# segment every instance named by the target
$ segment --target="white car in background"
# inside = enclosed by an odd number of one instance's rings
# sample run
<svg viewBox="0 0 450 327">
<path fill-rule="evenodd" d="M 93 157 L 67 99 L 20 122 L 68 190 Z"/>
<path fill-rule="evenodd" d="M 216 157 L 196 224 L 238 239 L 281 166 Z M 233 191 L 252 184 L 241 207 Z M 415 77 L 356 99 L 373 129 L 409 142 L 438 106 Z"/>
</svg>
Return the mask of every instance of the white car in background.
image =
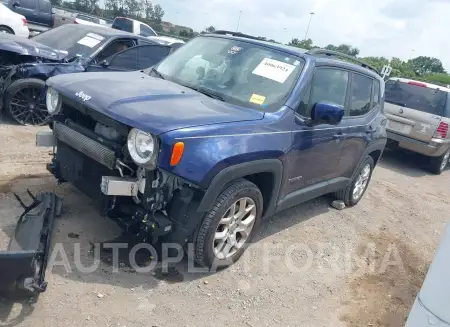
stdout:
<svg viewBox="0 0 450 327">
<path fill-rule="evenodd" d="M 13 34 L 23 37 L 28 38 L 30 34 L 27 21 L 25 17 L 12 11 L 0 2 L 0 33 L 4 33 Z"/>
<path fill-rule="evenodd" d="M 140 21 L 125 17 L 116 17 L 113 21 L 111 26 L 113 29 L 117 29 L 138 35 L 146 37 L 153 36 L 158 36 L 158 34 L 148 25 Z"/>
</svg>

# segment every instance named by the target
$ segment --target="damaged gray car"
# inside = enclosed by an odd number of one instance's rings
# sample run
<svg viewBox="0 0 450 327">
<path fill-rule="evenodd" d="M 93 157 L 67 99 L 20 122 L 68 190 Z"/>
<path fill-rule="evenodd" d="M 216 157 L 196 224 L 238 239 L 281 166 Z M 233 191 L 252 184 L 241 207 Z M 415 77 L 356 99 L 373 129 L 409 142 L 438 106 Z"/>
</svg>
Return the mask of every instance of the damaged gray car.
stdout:
<svg viewBox="0 0 450 327">
<path fill-rule="evenodd" d="M 62 74 L 81 72 L 88 72 L 129 71 L 140 70 L 153 66 L 166 56 L 173 50 L 171 46 L 162 45 L 147 38 L 111 28 L 83 25 L 67 24 L 40 34 L 28 40 L 15 35 L 0 34 L 0 112 L 4 112 L 21 125 L 45 125 L 48 121 L 49 117 L 45 104 L 45 82 L 47 78 Z"/>
</svg>

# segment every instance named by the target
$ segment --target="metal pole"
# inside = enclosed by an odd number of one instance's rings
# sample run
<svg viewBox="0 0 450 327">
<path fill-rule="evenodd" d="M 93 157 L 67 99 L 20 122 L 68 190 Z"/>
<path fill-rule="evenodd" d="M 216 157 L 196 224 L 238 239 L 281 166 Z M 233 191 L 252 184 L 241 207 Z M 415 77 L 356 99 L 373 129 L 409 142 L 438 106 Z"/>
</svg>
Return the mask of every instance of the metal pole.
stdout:
<svg viewBox="0 0 450 327">
<path fill-rule="evenodd" d="M 239 13 L 237 25 L 236 32 L 238 32 L 239 28 L 240 20 L 242 11 L 239 11 Z"/>
<path fill-rule="evenodd" d="M 306 41 L 307 37 L 309 30 L 313 15 L 314 15 L 314 12 L 312 12 L 310 13 L 310 17 L 309 21 L 305 35 L 304 41 L 305 39 Z"/>
</svg>

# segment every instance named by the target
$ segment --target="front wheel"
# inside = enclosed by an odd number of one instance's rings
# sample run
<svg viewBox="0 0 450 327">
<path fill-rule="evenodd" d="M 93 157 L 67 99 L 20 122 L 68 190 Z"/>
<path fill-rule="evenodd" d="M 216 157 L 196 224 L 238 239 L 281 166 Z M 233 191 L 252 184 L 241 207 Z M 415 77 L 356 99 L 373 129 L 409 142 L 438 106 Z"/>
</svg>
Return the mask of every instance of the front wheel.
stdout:
<svg viewBox="0 0 450 327">
<path fill-rule="evenodd" d="M 13 82 L 6 91 L 5 102 L 5 106 L 12 118 L 21 125 L 43 125 L 47 123 L 50 117 L 47 110 L 45 102 L 45 98 L 42 94 L 45 88 L 45 82 L 39 79 L 29 78 L 31 79 L 20 79 Z"/>
<path fill-rule="evenodd" d="M 255 184 L 245 179 L 238 179 L 226 188 L 217 198 L 213 206 L 211 211 L 207 213 L 199 229 L 194 242 L 195 260 L 199 265 L 207 267 L 221 267 L 228 266 L 239 259 L 245 250 L 245 246 L 250 243 L 255 230 L 259 224 L 263 209 L 263 198 L 261 192 Z"/>
<path fill-rule="evenodd" d="M 430 171 L 436 175 L 440 175 L 445 169 L 449 163 L 450 161 L 450 149 L 448 149 L 444 154 L 438 157 L 434 157 L 429 160 L 431 160 L 430 165 Z"/>
<path fill-rule="evenodd" d="M 346 206 L 353 206 L 357 204 L 361 199 L 366 191 L 371 179 L 374 166 L 374 162 L 372 156 L 367 156 L 364 160 L 362 164 L 359 168 L 352 181 L 347 187 L 335 193 L 336 200 L 342 200 Z"/>
</svg>

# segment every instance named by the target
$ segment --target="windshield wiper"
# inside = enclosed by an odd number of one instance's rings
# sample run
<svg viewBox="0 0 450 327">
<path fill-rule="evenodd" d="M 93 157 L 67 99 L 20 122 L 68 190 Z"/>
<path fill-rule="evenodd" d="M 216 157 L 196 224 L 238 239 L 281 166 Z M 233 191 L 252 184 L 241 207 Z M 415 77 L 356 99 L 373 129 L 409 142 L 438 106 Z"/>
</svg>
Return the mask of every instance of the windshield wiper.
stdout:
<svg viewBox="0 0 450 327">
<path fill-rule="evenodd" d="M 215 92 L 210 90 L 206 88 L 191 86 L 187 85 L 183 85 L 183 86 L 198 92 L 203 94 L 209 97 L 220 101 L 225 102 L 225 99 L 220 95 Z"/>
<path fill-rule="evenodd" d="M 166 79 L 162 76 L 162 74 L 157 71 L 153 66 L 150 71 L 152 72 L 160 78 L 162 79 Z"/>
</svg>

